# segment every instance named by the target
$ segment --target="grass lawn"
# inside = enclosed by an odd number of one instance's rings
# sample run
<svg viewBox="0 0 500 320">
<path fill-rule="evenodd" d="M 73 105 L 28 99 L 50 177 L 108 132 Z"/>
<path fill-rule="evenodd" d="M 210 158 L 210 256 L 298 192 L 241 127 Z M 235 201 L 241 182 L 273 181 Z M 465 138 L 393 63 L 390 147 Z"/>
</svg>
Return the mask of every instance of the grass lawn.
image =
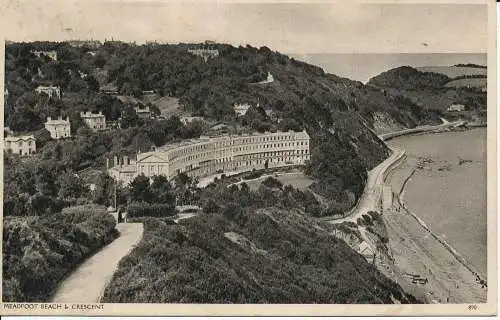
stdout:
<svg viewBox="0 0 500 320">
<path fill-rule="evenodd" d="M 291 185 L 295 188 L 302 190 L 306 189 L 308 187 L 312 184 L 314 180 L 306 176 L 302 173 L 289 173 L 285 174 L 281 173 L 278 173 L 278 176 L 274 175 L 271 176 L 275 178 L 281 182 L 285 185 Z M 252 191 L 258 189 L 262 181 L 263 181 L 270 176 L 266 175 L 254 180 L 250 181 L 246 181 L 247 185 L 249 186 Z"/>
</svg>

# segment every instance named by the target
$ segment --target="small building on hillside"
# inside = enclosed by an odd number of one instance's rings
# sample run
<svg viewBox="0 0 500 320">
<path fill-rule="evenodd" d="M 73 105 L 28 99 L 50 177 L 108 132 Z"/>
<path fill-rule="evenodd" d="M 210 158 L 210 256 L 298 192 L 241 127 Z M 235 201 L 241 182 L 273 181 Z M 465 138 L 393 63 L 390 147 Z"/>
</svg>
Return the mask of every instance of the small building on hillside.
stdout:
<svg viewBox="0 0 500 320">
<path fill-rule="evenodd" d="M 267 78 L 264 80 L 259 82 L 259 84 L 265 84 L 274 82 L 274 78 L 272 74 L 269 72 L 268 71 Z"/>
<path fill-rule="evenodd" d="M 69 117 L 63 120 L 62 117 L 58 117 L 58 119 L 53 119 L 49 117 L 48 116 L 46 124 L 45 122 L 45 127 L 49 132 L 52 139 L 58 139 L 71 137 L 70 126 Z"/>
<path fill-rule="evenodd" d="M 55 61 L 57 61 L 57 52 L 53 50 L 49 51 L 31 51 L 31 53 L 38 57 L 46 56 Z"/>
<path fill-rule="evenodd" d="M 209 58 L 215 58 L 219 56 L 219 52 L 217 49 L 207 48 L 192 48 L 194 49 L 189 49 L 186 51 L 194 55 L 199 56 L 203 58 L 205 62 L 207 62 Z"/>
<path fill-rule="evenodd" d="M 139 118 L 144 119 L 150 119 L 151 117 L 151 112 L 149 106 L 141 106 L 139 105 L 134 108 L 136 113 Z"/>
<path fill-rule="evenodd" d="M 374 264 L 375 254 L 374 250 L 370 247 L 366 241 L 362 241 L 358 246 L 358 248 L 357 252 L 364 256 L 367 261 Z"/>
<path fill-rule="evenodd" d="M 55 96 L 59 98 L 61 98 L 61 91 L 59 87 L 55 86 L 38 86 L 35 90 L 38 94 L 42 94 L 42 93 L 47 95 L 51 98 Z"/>
<path fill-rule="evenodd" d="M 116 120 L 106 121 L 106 128 L 109 129 L 120 129 L 121 127 L 121 118 L 120 118 Z"/>
<path fill-rule="evenodd" d="M 108 84 L 107 84 L 100 86 L 100 93 L 110 95 L 116 95 L 119 93 L 118 90 L 117 86 L 114 85 L 110 83 Z"/>
<path fill-rule="evenodd" d="M 461 104 L 453 104 L 449 106 L 447 110 L 449 112 L 458 112 L 465 111 L 465 105 Z"/>
<path fill-rule="evenodd" d="M 233 106 L 233 109 L 237 116 L 244 116 L 248 110 L 251 106 L 251 105 L 247 103 L 243 104 L 236 104 L 236 102 Z"/>
<path fill-rule="evenodd" d="M 22 156 L 27 156 L 36 153 L 36 140 L 33 135 L 26 135 L 24 136 L 9 136 L 4 139 L 4 149 L 7 153 L 18 154 Z"/>
<path fill-rule="evenodd" d="M 204 119 L 203 117 L 197 116 L 187 116 L 185 117 L 181 117 L 181 122 L 185 125 L 194 121 L 203 121 Z"/>
<path fill-rule="evenodd" d="M 120 181 L 126 185 L 133 181 L 136 175 L 137 169 L 137 165 L 135 160 L 131 159 L 127 156 L 119 158 L 116 156 L 114 156 L 113 163 L 111 164 L 107 160 L 107 167 L 114 166 L 108 169 L 108 174 L 116 180 Z"/>
<path fill-rule="evenodd" d="M 87 127 L 94 131 L 106 130 L 106 119 L 100 110 L 97 114 L 88 111 L 84 113 L 82 112 L 80 113 L 80 117 Z"/>
</svg>

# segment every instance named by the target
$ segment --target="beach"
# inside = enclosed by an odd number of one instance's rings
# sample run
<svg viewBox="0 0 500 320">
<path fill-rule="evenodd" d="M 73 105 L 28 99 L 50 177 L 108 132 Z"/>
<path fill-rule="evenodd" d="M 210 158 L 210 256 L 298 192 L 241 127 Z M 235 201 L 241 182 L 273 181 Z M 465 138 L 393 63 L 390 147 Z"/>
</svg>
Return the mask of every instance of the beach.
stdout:
<svg viewBox="0 0 500 320">
<path fill-rule="evenodd" d="M 380 257 L 377 262 L 379 269 L 402 285 L 407 292 L 428 303 L 470 303 L 485 302 L 487 289 L 478 279 L 486 281 L 486 128 L 480 128 L 466 131 L 406 136 L 388 141 L 389 146 L 406 150 L 406 160 L 388 175 L 386 182 L 391 188 L 395 196 L 392 208 L 383 211 L 383 215 L 389 236 L 388 255 Z M 428 280 L 425 284 L 413 283 L 415 277 Z"/>
</svg>

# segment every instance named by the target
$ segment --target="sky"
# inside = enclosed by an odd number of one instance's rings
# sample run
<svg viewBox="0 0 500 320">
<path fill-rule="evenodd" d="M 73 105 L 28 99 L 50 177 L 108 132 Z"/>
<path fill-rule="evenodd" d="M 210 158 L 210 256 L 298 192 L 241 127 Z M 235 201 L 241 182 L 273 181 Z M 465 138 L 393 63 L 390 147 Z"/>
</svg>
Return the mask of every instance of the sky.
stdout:
<svg viewBox="0 0 500 320">
<path fill-rule="evenodd" d="M 86 39 L 134 41 L 139 43 L 155 40 L 162 42 L 194 42 L 210 40 L 238 45 L 267 46 L 273 50 L 305 57 L 311 54 L 374 53 L 485 53 L 487 49 L 487 6 L 484 0 L 467 0 L 477 4 L 455 4 L 462 1 L 455 0 L 450 4 L 434 4 L 444 0 L 435 0 L 431 3 L 416 4 L 401 0 L 396 3 L 364 3 L 351 1 L 329 2 L 325 1 L 265 3 L 248 0 L 244 2 L 210 1 L 124 1 L 114 0 L 100 1 L 48 0 L 40 1 L 18 0 L 4 0 L 6 4 L 0 13 L 6 39 L 16 41 Z"/>
</svg>

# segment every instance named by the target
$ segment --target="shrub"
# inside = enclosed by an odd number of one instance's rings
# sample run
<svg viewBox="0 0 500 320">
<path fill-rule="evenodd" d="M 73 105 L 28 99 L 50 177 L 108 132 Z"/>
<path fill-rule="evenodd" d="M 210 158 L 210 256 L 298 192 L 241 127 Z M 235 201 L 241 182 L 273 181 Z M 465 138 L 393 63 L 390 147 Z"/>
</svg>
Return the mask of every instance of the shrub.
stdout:
<svg viewBox="0 0 500 320">
<path fill-rule="evenodd" d="M 283 183 L 280 181 L 272 177 L 269 177 L 265 179 L 261 184 L 267 187 L 272 188 L 276 188 L 280 189 L 283 187 Z"/>
<path fill-rule="evenodd" d="M 131 218 L 146 217 L 144 216 L 155 217 L 163 217 L 172 216 L 177 213 L 174 206 L 170 204 L 150 204 L 143 202 L 138 203 L 133 203 L 128 206 L 127 213 L 127 217 Z"/>
<path fill-rule="evenodd" d="M 113 217 L 105 212 L 104 207 L 90 206 L 82 206 L 80 207 L 66 208 L 61 212 L 43 216 L 19 217 L 4 217 L 3 236 L 3 289 L 2 298 L 4 302 L 41 302 L 49 300 L 58 283 L 73 269 L 85 259 L 116 238 L 118 234 L 115 228 L 116 223 Z"/>
</svg>

